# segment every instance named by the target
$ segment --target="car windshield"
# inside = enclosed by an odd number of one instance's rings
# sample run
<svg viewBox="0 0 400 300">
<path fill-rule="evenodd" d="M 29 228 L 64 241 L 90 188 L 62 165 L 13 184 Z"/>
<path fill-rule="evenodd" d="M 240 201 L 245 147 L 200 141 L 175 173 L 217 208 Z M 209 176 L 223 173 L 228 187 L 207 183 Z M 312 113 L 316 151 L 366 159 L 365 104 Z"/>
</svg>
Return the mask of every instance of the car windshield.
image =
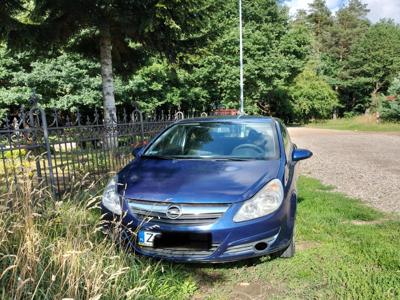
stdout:
<svg viewBox="0 0 400 300">
<path fill-rule="evenodd" d="M 276 131 L 274 125 L 270 122 L 250 122 L 246 123 L 224 122 L 199 122 L 197 123 L 185 123 L 173 125 L 154 141 L 150 147 L 145 152 L 143 156 L 148 158 L 171 159 L 214 159 L 241 160 L 260 159 L 265 160 L 278 158 L 279 154 Z"/>
</svg>

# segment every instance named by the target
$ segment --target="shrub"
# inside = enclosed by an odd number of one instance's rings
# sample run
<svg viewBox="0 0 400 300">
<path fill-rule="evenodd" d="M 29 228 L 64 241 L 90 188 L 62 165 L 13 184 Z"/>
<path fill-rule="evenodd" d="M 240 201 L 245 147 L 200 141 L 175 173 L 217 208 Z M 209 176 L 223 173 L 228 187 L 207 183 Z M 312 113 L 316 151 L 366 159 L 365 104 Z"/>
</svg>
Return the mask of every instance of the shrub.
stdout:
<svg viewBox="0 0 400 300">
<path fill-rule="evenodd" d="M 400 98 L 399 100 L 398 96 L 396 100 L 390 100 L 386 99 L 382 101 L 382 105 L 380 111 L 380 115 L 382 120 L 387 121 L 392 121 L 399 122 L 400 120 Z"/>
<path fill-rule="evenodd" d="M 386 121 L 396 121 L 396 122 L 400 121 L 400 75 L 396 78 L 395 78 L 388 89 L 388 92 L 389 96 L 382 99 L 382 102 L 380 110 L 380 114 L 382 119 Z"/>
<path fill-rule="evenodd" d="M 13 150 L 10 150 L 4 151 L 4 158 L 9 159 L 17 159 L 21 157 L 21 158 L 26 156 L 27 154 L 27 150 L 25 149 L 17 149 Z"/>
<path fill-rule="evenodd" d="M 343 117 L 347 119 L 349 119 L 353 118 L 358 115 L 356 112 L 352 111 L 348 112 L 344 112 Z"/>
<path fill-rule="evenodd" d="M 295 118 L 299 121 L 308 121 L 311 119 L 325 119 L 331 117 L 332 114 L 335 108 L 339 106 L 339 102 L 336 94 L 325 80 L 321 77 L 317 75 L 315 71 L 308 67 L 299 75 L 295 78 L 294 83 L 289 89 L 289 94 L 291 98 Z"/>
</svg>

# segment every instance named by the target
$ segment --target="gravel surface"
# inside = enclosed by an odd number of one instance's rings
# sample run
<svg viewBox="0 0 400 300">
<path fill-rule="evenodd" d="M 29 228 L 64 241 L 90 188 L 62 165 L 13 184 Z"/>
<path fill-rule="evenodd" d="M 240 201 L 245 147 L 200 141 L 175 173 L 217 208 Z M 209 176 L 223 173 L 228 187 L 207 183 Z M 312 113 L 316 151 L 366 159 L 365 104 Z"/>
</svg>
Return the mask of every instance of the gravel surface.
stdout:
<svg viewBox="0 0 400 300">
<path fill-rule="evenodd" d="M 320 180 L 325 184 L 334 185 L 339 191 L 362 200 L 374 207 L 387 212 L 400 212 L 400 133 L 373 133 L 307 128 L 289 128 L 290 134 L 293 141 L 300 148 L 310 149 L 314 154 L 312 158 L 301 163 L 300 172 Z"/>
</svg>

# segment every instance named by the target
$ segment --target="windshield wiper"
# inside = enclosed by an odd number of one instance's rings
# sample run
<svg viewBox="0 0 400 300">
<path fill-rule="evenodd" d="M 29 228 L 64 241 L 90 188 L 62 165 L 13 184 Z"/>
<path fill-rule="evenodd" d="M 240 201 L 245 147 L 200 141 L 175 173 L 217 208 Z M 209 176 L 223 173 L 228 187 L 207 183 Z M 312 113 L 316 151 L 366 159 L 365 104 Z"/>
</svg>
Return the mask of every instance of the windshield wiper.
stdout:
<svg viewBox="0 0 400 300">
<path fill-rule="evenodd" d="M 259 160 L 263 160 L 263 158 L 253 158 L 233 157 L 227 157 L 207 156 L 195 156 L 175 155 L 167 155 L 169 156 L 161 155 L 142 155 L 142 158 L 154 159 L 167 160 L 181 159 L 182 160 L 212 160 L 233 161 L 244 161 Z"/>
<path fill-rule="evenodd" d="M 214 158 L 210 158 L 214 160 L 218 160 L 235 161 L 246 161 L 253 160 L 248 158 L 232 157 L 212 157 Z"/>
<path fill-rule="evenodd" d="M 173 156 L 169 156 L 157 155 L 143 155 L 140 157 L 148 159 L 153 159 L 168 160 L 174 159 Z"/>
<path fill-rule="evenodd" d="M 202 157 L 186 156 L 182 155 L 142 155 L 143 158 L 156 159 L 168 160 L 181 159 L 204 159 L 206 158 Z"/>
</svg>

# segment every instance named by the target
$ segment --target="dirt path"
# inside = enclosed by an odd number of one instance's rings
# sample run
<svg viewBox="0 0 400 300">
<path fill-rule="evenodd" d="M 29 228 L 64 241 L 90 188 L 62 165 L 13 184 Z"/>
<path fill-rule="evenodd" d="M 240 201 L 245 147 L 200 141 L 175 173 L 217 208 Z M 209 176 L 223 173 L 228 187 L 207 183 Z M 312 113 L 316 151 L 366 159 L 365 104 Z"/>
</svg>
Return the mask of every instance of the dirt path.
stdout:
<svg viewBox="0 0 400 300">
<path fill-rule="evenodd" d="M 400 133 L 372 133 L 306 128 L 289 128 L 293 142 L 301 148 L 307 148 L 314 152 L 313 158 L 302 163 L 300 169 L 302 173 L 316 178 L 327 184 L 336 186 L 338 191 L 345 193 L 351 196 L 359 198 L 377 208 L 389 212 L 400 212 Z"/>
</svg>

